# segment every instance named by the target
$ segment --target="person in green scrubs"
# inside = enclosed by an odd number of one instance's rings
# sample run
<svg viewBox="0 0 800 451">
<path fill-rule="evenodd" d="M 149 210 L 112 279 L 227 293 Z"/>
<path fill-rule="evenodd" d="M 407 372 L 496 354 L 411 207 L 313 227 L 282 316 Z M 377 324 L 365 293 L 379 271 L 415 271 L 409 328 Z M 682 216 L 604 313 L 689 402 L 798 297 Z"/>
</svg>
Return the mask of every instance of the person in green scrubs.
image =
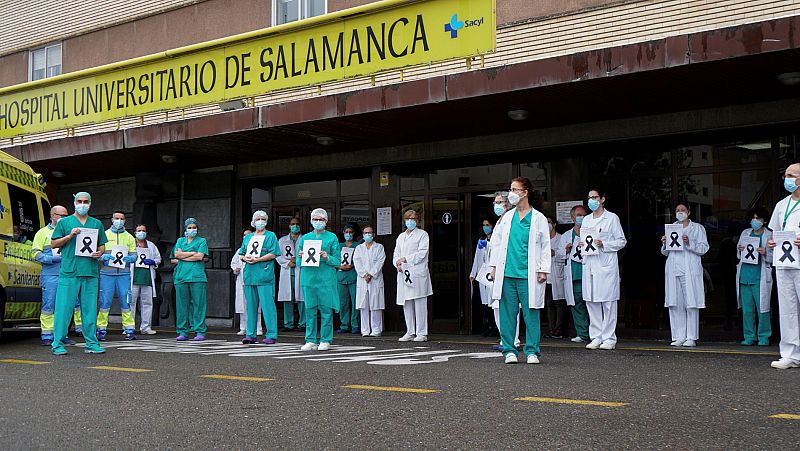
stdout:
<svg viewBox="0 0 800 451">
<path fill-rule="evenodd" d="M 355 308 L 356 300 L 357 275 L 352 260 L 356 247 L 360 244 L 354 240 L 356 227 L 352 224 L 348 224 L 343 231 L 344 242 L 340 243 L 341 248 L 348 248 L 353 250 L 347 256 L 347 262 L 343 260 L 341 265 L 337 268 L 338 286 L 338 291 L 340 306 L 339 316 L 341 325 L 337 333 L 346 333 L 351 332 L 355 334 L 360 333 L 359 317 L 361 313 Z"/>
<path fill-rule="evenodd" d="M 326 230 L 326 224 L 328 220 L 328 214 L 324 209 L 318 208 L 311 212 L 311 220 L 314 230 L 302 236 L 298 243 L 296 264 L 303 267 L 300 273 L 300 284 L 305 304 L 306 328 L 305 343 L 300 349 L 304 351 L 318 350 L 323 351 L 329 350 L 333 339 L 333 313 L 339 311 L 339 297 L 337 293 L 337 281 L 336 270 L 341 264 L 341 249 L 336 234 Z M 322 240 L 321 247 L 313 255 L 304 255 L 304 244 L 305 240 Z M 319 266 L 302 266 L 305 260 L 315 259 L 319 259 Z M 318 314 L 321 318 L 319 329 L 319 338 L 317 338 L 318 322 Z"/>
<path fill-rule="evenodd" d="M 742 232 L 738 244 L 739 261 L 737 270 L 740 306 L 742 310 L 743 330 L 744 340 L 740 343 L 745 346 L 768 346 L 772 332 L 770 316 L 770 304 L 772 288 L 771 250 L 767 249 L 766 243 L 772 238 L 772 232 L 765 227 L 769 214 L 764 208 L 756 208 L 750 211 L 750 227 Z M 743 257 L 748 253 L 743 241 L 745 237 L 759 238 L 760 243 L 755 252 L 758 260 L 756 264 L 743 263 Z"/>
<path fill-rule="evenodd" d="M 184 237 L 178 239 L 170 255 L 171 262 L 175 265 L 173 277 L 176 299 L 176 317 L 177 341 L 187 341 L 190 330 L 195 333 L 194 341 L 204 341 L 207 329 L 205 322 L 207 303 L 206 293 L 207 277 L 205 271 L 204 257 L 209 253 L 206 239 L 198 236 L 198 227 L 196 218 L 186 218 L 184 223 L 185 227 Z"/>
<path fill-rule="evenodd" d="M 62 342 L 67 335 L 70 320 L 73 314 L 76 297 L 80 303 L 86 353 L 104 353 L 105 349 L 100 347 L 96 335 L 97 301 L 99 277 L 98 260 L 105 250 L 106 237 L 103 224 L 97 219 L 87 215 L 91 204 L 91 196 L 86 192 L 80 192 L 74 195 L 75 213 L 60 220 L 54 229 L 50 244 L 53 249 L 61 248 L 62 259 L 59 274 L 54 317 L 54 337 L 51 347 L 54 355 L 68 354 Z M 91 237 L 81 233 L 81 229 L 93 229 L 97 231 L 97 243 L 91 243 Z M 79 253 L 86 247 L 86 256 L 76 256 L 76 245 L 80 245 Z M 94 244 L 97 248 L 89 254 L 89 249 Z"/>
<path fill-rule="evenodd" d="M 275 344 L 277 340 L 277 314 L 275 302 L 275 279 L 274 260 L 280 253 L 277 236 L 271 231 L 266 230 L 268 216 L 266 212 L 259 210 L 253 214 L 251 225 L 257 230 L 245 236 L 241 247 L 238 253 L 241 259 L 245 264 L 243 271 L 244 292 L 247 314 L 246 337 L 242 340 L 242 344 L 251 344 L 256 342 L 257 323 L 259 319 L 258 310 L 260 305 L 266 325 L 264 344 Z M 263 238 L 259 247 L 258 243 Z"/>
</svg>

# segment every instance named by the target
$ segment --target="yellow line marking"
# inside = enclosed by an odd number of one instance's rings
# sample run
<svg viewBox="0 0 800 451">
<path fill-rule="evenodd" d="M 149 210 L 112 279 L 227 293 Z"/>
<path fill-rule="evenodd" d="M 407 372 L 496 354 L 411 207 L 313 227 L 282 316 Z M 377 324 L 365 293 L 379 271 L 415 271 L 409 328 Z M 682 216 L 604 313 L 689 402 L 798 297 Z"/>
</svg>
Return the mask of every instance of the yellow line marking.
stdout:
<svg viewBox="0 0 800 451">
<path fill-rule="evenodd" d="M 781 419 L 794 420 L 800 420 L 800 415 L 794 414 L 790 414 L 780 413 L 782 414 L 778 414 L 770 415 L 769 418 Z"/>
<path fill-rule="evenodd" d="M 156 371 L 151 369 L 133 368 L 118 367 L 108 366 L 93 366 L 87 368 L 93 369 L 113 371 L 130 372 L 139 373 Z"/>
<path fill-rule="evenodd" d="M 48 364 L 52 362 L 42 361 L 27 360 L 19 359 L 0 359 L 0 362 L 7 363 L 28 364 L 35 365 Z"/>
<path fill-rule="evenodd" d="M 342 388 L 359 389 L 369 390 L 384 391 L 402 392 L 409 393 L 436 393 L 441 391 L 439 390 L 429 389 L 407 388 L 401 387 L 379 386 L 361 385 L 355 384 L 353 385 L 348 385 L 342 386 Z"/>
<path fill-rule="evenodd" d="M 200 377 L 204 378 L 219 379 L 228 380 L 251 381 L 274 381 L 274 379 L 270 378 L 255 377 L 241 376 L 221 375 L 217 374 L 211 375 L 201 375 Z"/>
<path fill-rule="evenodd" d="M 588 405 L 610 407 L 620 407 L 628 405 L 628 403 L 620 402 L 612 402 L 598 401 L 584 400 L 566 399 L 542 397 L 519 397 L 513 399 L 516 401 L 541 402 L 549 403 L 570 404 Z"/>
</svg>

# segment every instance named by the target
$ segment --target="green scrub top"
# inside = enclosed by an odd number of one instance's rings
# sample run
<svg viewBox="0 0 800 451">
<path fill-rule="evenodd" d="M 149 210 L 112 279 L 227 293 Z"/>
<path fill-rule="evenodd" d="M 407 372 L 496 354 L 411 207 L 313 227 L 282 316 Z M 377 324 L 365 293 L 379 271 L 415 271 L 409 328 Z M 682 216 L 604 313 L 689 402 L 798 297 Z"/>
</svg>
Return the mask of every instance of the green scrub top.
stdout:
<svg viewBox="0 0 800 451">
<path fill-rule="evenodd" d="M 59 276 L 64 277 L 99 277 L 99 265 L 98 260 L 90 257 L 81 257 L 75 256 L 75 248 L 77 244 L 81 244 L 79 236 L 70 239 L 62 249 L 62 259 Z M 71 215 L 62 219 L 58 222 L 51 238 L 54 240 L 68 236 L 73 228 L 85 228 L 96 229 L 98 232 L 98 240 L 97 247 L 105 245 L 107 239 L 103 225 L 98 219 L 88 216 L 84 225 L 75 215 Z"/>
<path fill-rule="evenodd" d="M 519 216 L 515 209 L 511 223 L 512 222 L 508 243 L 505 272 L 505 277 L 521 278 L 528 279 L 528 256 L 529 234 L 531 225 L 532 213 L 532 208 L 525 217 L 520 221 Z"/>
<path fill-rule="evenodd" d="M 175 283 L 202 282 L 207 282 L 207 277 L 205 271 L 205 265 L 204 261 L 187 261 L 179 260 L 174 269 L 173 279 Z M 175 259 L 174 252 L 178 247 L 185 252 L 200 252 L 207 256 L 209 252 L 206 240 L 207 239 L 197 236 L 190 243 L 186 237 L 180 237 L 170 253 L 170 259 Z"/>
<path fill-rule="evenodd" d="M 245 263 L 243 271 L 243 284 L 247 286 L 253 286 L 274 284 L 275 279 L 274 264 L 274 259 L 266 262 L 260 262 L 252 264 Z M 259 257 L 269 254 L 278 255 L 280 254 L 277 237 L 272 231 L 266 230 L 264 234 L 265 238 L 261 248 Z M 244 237 L 242 245 L 237 255 L 244 256 L 249 250 L 249 244 L 252 238 L 258 233 L 254 232 Z"/>
<path fill-rule="evenodd" d="M 152 281 L 151 277 L 150 268 L 143 268 L 137 267 L 134 268 L 133 281 L 133 285 L 140 286 L 151 286 Z"/>
<path fill-rule="evenodd" d="M 572 281 L 582 280 L 582 264 L 574 261 L 570 258 L 571 267 L 572 273 Z M 574 243 L 575 239 L 577 235 L 573 228 L 572 233 L 572 242 Z"/>
<path fill-rule="evenodd" d="M 302 267 L 300 273 L 300 288 L 315 288 L 314 292 L 331 293 L 323 299 L 312 299 L 304 289 L 303 293 L 306 308 L 320 306 L 338 309 L 338 294 L 336 269 L 341 263 L 340 246 L 336 234 L 326 231 L 318 235 L 312 231 L 302 236 L 298 241 L 296 263 L 298 267 Z M 329 256 L 327 260 L 320 259 L 320 267 L 302 266 L 302 259 L 309 256 L 300 257 L 305 240 L 322 240 L 322 245 L 320 251 L 325 250 Z"/>
<path fill-rule="evenodd" d="M 741 266 L 739 283 L 745 285 L 760 285 L 761 275 L 761 264 L 764 263 L 760 261 L 759 264 L 750 264 L 742 263 Z M 763 243 L 763 233 L 758 235 L 751 231 L 750 237 L 758 237 Z M 759 259 L 765 258 L 759 254 Z"/>
<path fill-rule="evenodd" d="M 355 268 L 345 271 L 337 271 L 338 284 L 353 284 L 357 282 L 357 274 Z M 360 243 L 353 241 L 349 247 L 355 249 Z M 340 243 L 340 248 L 344 248 L 348 247 L 345 242 Z M 350 264 L 352 265 L 353 252 L 350 256 Z"/>
</svg>

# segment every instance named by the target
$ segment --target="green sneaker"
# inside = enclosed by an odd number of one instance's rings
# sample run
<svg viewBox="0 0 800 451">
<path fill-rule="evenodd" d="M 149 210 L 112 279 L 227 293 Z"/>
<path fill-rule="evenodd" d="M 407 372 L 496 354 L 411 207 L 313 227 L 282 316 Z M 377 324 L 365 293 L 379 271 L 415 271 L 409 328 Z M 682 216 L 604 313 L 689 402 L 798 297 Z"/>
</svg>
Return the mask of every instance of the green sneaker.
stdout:
<svg viewBox="0 0 800 451">
<path fill-rule="evenodd" d="M 99 347 L 101 346 L 98 346 L 94 347 L 87 347 L 84 351 L 85 353 L 90 354 L 101 354 L 106 352 L 105 348 Z"/>
<path fill-rule="evenodd" d="M 68 351 L 62 346 L 55 348 L 52 350 L 52 354 L 55 355 L 64 355 L 68 354 Z"/>
</svg>

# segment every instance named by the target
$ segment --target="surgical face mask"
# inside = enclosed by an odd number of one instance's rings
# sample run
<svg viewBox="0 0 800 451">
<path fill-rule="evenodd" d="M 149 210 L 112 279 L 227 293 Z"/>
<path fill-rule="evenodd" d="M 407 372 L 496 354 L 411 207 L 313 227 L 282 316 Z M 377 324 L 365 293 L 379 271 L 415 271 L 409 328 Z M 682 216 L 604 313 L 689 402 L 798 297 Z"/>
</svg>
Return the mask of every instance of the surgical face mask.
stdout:
<svg viewBox="0 0 800 451">
<path fill-rule="evenodd" d="M 122 230 L 124 228 L 125 220 L 121 219 L 113 219 L 112 222 L 114 229 L 118 230 Z"/>
<path fill-rule="evenodd" d="M 688 218 L 688 214 L 686 212 L 682 212 L 682 211 L 680 212 L 676 212 L 676 216 L 677 220 L 682 222 Z"/>
<path fill-rule="evenodd" d="M 373 236 L 371 233 L 365 233 L 363 236 L 364 240 L 366 243 L 370 243 L 373 242 L 374 237 Z"/>
<path fill-rule="evenodd" d="M 290 225 L 290 232 L 295 234 L 300 232 L 300 226 L 296 224 L 292 224 L 294 225 Z"/>
<path fill-rule="evenodd" d="M 185 232 L 185 236 L 188 237 L 195 237 L 197 234 L 198 230 L 196 229 L 187 229 Z"/>
<path fill-rule="evenodd" d="M 584 217 L 583 215 L 577 215 L 575 219 L 575 223 L 580 226 L 582 224 Z"/>
<path fill-rule="evenodd" d="M 267 224 L 267 221 L 265 220 L 256 220 L 254 223 L 257 230 L 260 231 L 264 230 Z"/>
<path fill-rule="evenodd" d="M 492 231 L 493 230 L 491 226 L 485 225 L 484 224 L 483 229 L 484 234 L 489 235 Z"/>
<path fill-rule="evenodd" d="M 147 232 L 143 231 L 139 231 L 135 232 L 135 237 L 139 240 L 145 240 L 147 236 Z"/>
<path fill-rule="evenodd" d="M 760 220 L 755 218 L 752 218 L 750 224 L 751 226 L 754 231 L 758 231 L 759 230 L 763 227 L 764 223 Z"/>
<path fill-rule="evenodd" d="M 416 220 L 414 219 L 408 219 L 405 221 L 405 225 L 408 230 L 412 230 L 416 228 L 417 224 Z"/>
<path fill-rule="evenodd" d="M 797 190 L 798 186 L 796 185 L 795 178 L 784 178 L 784 187 L 787 191 L 792 193 Z"/>
<path fill-rule="evenodd" d="M 343 234 L 345 241 L 352 241 L 353 239 L 353 234 L 351 233 L 345 233 Z"/>
<path fill-rule="evenodd" d="M 77 204 L 76 202 L 75 206 L 75 210 L 77 214 L 83 216 L 88 213 L 90 206 L 90 204 Z"/>
<path fill-rule="evenodd" d="M 600 206 L 601 205 L 599 200 L 597 199 L 589 199 L 587 204 L 588 204 L 589 209 L 593 212 L 597 210 Z"/>
<path fill-rule="evenodd" d="M 515 192 L 511 191 L 510 193 L 509 191 L 508 199 L 510 204 L 516 206 L 520 200 L 520 196 Z"/>
<path fill-rule="evenodd" d="M 324 230 L 326 225 L 325 221 L 317 220 L 312 220 L 312 225 L 315 230 L 319 231 Z"/>
<path fill-rule="evenodd" d="M 505 211 L 503 205 L 499 204 L 494 204 L 494 212 L 498 217 L 502 215 Z"/>
</svg>

